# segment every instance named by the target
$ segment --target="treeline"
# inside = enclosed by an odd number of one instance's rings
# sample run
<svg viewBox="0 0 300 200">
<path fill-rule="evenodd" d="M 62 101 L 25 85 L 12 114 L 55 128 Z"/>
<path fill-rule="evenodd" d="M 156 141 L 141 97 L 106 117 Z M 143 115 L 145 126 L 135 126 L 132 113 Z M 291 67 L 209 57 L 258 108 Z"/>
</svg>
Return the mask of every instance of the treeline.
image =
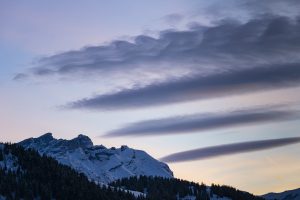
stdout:
<svg viewBox="0 0 300 200">
<path fill-rule="evenodd" d="M 133 190 L 145 193 L 150 200 L 177 200 L 185 197 L 192 196 L 196 197 L 196 200 L 210 200 L 216 195 L 219 197 L 226 197 L 233 200 L 264 200 L 264 198 L 256 196 L 247 192 L 241 191 L 229 186 L 212 185 L 210 188 L 205 185 L 178 179 L 171 179 L 159 177 L 151 177 L 141 176 L 139 177 L 133 177 L 121 179 L 110 184 L 113 186 L 118 187 L 122 187 L 125 189 Z"/>
<path fill-rule="evenodd" d="M 257 196 L 254 195 L 247 192 L 238 190 L 235 188 L 228 186 L 221 185 L 223 186 L 212 184 L 210 188 L 210 190 L 211 194 L 215 194 L 219 196 L 220 197 L 228 197 L 232 199 L 233 200 L 265 200 L 264 198 Z"/>
<path fill-rule="evenodd" d="M 5 144 L 4 148 L 0 148 L 0 162 L 2 166 L 0 169 L 0 196 L 4 196 L 8 200 L 20 200 L 18 199 L 30 200 L 38 198 L 42 200 L 49 200 L 53 199 L 66 200 L 82 200 L 80 199 L 89 200 L 133 200 L 137 199 L 141 200 L 145 198 L 141 197 L 136 199 L 131 193 L 125 192 L 119 189 L 105 186 L 100 187 L 100 186 L 88 180 L 84 174 L 79 173 L 67 166 L 59 164 L 57 161 L 52 158 L 45 156 L 40 156 L 35 150 L 25 150 L 21 147 L 17 145 Z M 10 157 L 17 157 L 17 162 L 12 166 L 5 166 L 5 159 Z"/>
<path fill-rule="evenodd" d="M 199 184 L 192 182 L 182 180 L 178 179 L 173 179 L 158 177 L 151 177 L 142 176 L 136 177 L 125 178 L 114 182 L 110 184 L 115 187 L 123 187 L 121 188 L 142 192 L 146 194 L 149 200 L 177 200 L 189 196 L 195 196 L 197 200 L 208 200 L 210 199 L 206 191 L 206 186 L 203 184 Z"/>
</svg>

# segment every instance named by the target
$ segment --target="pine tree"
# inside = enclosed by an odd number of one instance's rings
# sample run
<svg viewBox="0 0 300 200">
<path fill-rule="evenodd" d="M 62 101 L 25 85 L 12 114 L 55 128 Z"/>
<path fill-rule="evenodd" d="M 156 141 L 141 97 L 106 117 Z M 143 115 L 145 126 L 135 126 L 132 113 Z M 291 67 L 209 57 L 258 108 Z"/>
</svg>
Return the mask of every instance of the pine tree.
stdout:
<svg viewBox="0 0 300 200">
<path fill-rule="evenodd" d="M 3 152 L 1 148 L 0 150 L 0 161 L 3 161 L 4 159 Z"/>
</svg>

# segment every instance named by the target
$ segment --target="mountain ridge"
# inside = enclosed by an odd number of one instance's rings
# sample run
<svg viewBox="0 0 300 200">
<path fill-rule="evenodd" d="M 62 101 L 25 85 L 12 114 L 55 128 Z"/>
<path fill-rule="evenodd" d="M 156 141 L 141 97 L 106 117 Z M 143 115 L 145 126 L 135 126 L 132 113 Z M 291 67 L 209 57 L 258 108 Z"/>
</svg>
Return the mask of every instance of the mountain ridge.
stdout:
<svg viewBox="0 0 300 200">
<path fill-rule="evenodd" d="M 15 184 L 15 190 L 11 188 L 11 192 L 17 191 L 20 196 L 23 185 L 17 183 L 20 178 L 24 181 L 24 174 L 28 173 L 33 175 L 39 170 L 40 178 L 36 184 L 45 179 L 43 174 L 46 173 L 45 176 L 51 179 L 47 171 L 48 169 L 52 173 L 57 174 L 56 169 L 69 171 L 62 166 L 68 167 L 79 174 L 68 178 L 75 179 L 79 176 L 87 177 L 89 181 L 96 182 L 99 188 L 94 190 L 103 190 L 108 189 L 108 191 L 116 192 L 121 191 L 120 195 L 125 195 L 126 192 L 129 192 L 128 197 L 123 199 L 133 198 L 130 195 L 131 193 L 138 199 L 156 200 L 158 199 L 197 200 L 259 200 L 263 199 L 268 200 L 300 200 L 299 196 L 300 189 L 292 190 L 279 193 L 270 193 L 260 196 L 256 196 L 229 186 L 212 184 L 210 187 L 203 184 L 195 183 L 174 178 L 170 178 L 166 176 L 155 176 L 133 175 L 121 177 L 113 177 L 117 179 L 106 184 L 98 184 L 103 183 L 90 177 L 76 165 L 72 166 L 61 163 L 59 159 L 73 158 L 75 152 L 81 152 L 83 157 L 75 157 L 77 162 L 85 162 L 88 155 L 101 152 L 107 153 L 111 152 L 110 156 L 128 157 L 132 156 L 132 152 L 141 151 L 132 149 L 124 145 L 119 148 L 112 148 L 108 149 L 102 145 L 98 145 L 94 146 L 90 138 L 82 134 L 70 140 L 59 139 L 55 139 L 50 132 L 37 138 L 29 138 L 20 142 L 16 145 L 4 144 L 0 144 L 0 173 L 3 178 L 14 176 L 15 180 L 12 184 Z M 5 189 L 5 185 L 0 183 L 0 199 L 6 199 L 1 196 L 4 194 L 9 195 Z M 51 159 L 55 160 L 55 167 L 47 166 L 39 166 L 39 163 L 52 162 Z M 54 187 L 51 184 L 47 186 L 47 190 L 42 189 L 40 195 L 44 195 L 43 191 L 49 193 Z M 118 166 L 110 172 L 114 173 L 119 170 L 123 166 Z M 153 159 L 156 164 L 160 163 L 146 153 L 148 159 Z M 88 183 L 82 179 L 77 181 Z M 63 164 L 60 168 L 56 163 Z M 80 186 L 81 183 L 72 183 Z M 50 181 L 60 181 L 60 177 L 59 179 Z M 80 190 L 79 194 L 85 192 Z M 40 155 L 39 159 L 35 154 Z M 137 159 L 141 158 L 136 154 Z M 33 161 L 32 156 L 36 158 Z M 168 166 L 164 164 L 160 166 Z"/>
<path fill-rule="evenodd" d="M 68 166 L 61 164 L 53 158 L 48 156 L 41 156 L 37 151 L 30 149 L 24 149 L 21 145 L 0 142 L 0 200 L 68 200 L 72 199 L 81 200 L 133 200 L 144 200 L 145 198 L 139 193 L 135 193 L 117 188 L 112 188 L 102 184 L 102 185 L 90 181 L 84 174 L 77 171 Z"/>
<path fill-rule="evenodd" d="M 34 149 L 41 155 L 46 155 L 55 159 L 60 163 L 69 166 L 77 171 L 85 174 L 90 181 L 103 184 L 109 184 L 117 180 L 138 176 L 154 176 L 166 178 L 174 178 L 173 173 L 170 169 L 167 164 L 161 162 L 153 158 L 144 151 L 133 149 L 123 144 L 120 148 L 110 147 L 112 148 L 107 148 L 103 145 L 94 145 L 92 141 L 88 136 L 81 134 L 74 138 L 69 140 L 63 139 L 57 139 L 53 137 L 52 133 L 47 133 L 35 138 L 29 138 L 17 143 L 27 149 Z M 279 193 L 270 193 L 260 196 L 267 200 L 300 200 L 300 188 Z M 144 161 L 148 164 L 141 165 Z M 213 200 L 215 197 L 211 197 Z M 152 169 L 153 166 L 155 170 Z"/>
<path fill-rule="evenodd" d="M 17 143 L 27 149 L 31 148 L 37 151 L 42 155 L 44 154 L 48 156 L 52 157 L 62 164 L 69 166 L 80 172 L 84 173 L 90 180 L 100 183 L 104 183 L 106 184 L 115 180 L 132 176 L 138 176 L 142 175 L 151 176 L 157 176 L 169 178 L 173 178 L 173 173 L 170 169 L 167 164 L 161 162 L 155 159 L 145 152 L 141 150 L 132 149 L 123 144 L 120 148 L 113 147 L 109 149 L 102 145 L 94 145 L 91 139 L 87 136 L 81 134 L 74 138 L 69 140 L 61 139 L 55 139 L 51 133 L 47 133 L 36 138 L 29 138 Z"/>
<path fill-rule="evenodd" d="M 263 195 L 261 196 L 267 200 L 300 200 L 300 188 L 296 189 L 288 190 L 281 192 L 277 192 L 279 193 L 271 192 Z"/>
</svg>

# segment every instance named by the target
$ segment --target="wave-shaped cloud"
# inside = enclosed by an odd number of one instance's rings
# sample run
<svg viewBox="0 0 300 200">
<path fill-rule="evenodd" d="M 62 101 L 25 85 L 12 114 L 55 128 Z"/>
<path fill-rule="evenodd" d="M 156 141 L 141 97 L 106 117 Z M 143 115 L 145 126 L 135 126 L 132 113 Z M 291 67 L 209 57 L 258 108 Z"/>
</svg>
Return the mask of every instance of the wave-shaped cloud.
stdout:
<svg viewBox="0 0 300 200">
<path fill-rule="evenodd" d="M 65 107 L 72 108 L 98 109 L 102 110 L 135 108 L 162 105 L 250 92 L 259 90 L 272 89 L 300 85 L 300 60 L 298 55 L 300 51 L 300 19 L 295 16 L 291 17 L 266 14 L 259 17 L 254 17 L 244 22 L 239 22 L 231 20 L 222 20 L 210 26 L 197 25 L 185 31 L 175 30 L 161 31 L 157 38 L 145 35 L 137 35 L 132 42 L 124 40 L 114 41 L 106 45 L 87 47 L 80 50 L 66 52 L 43 58 L 37 61 L 37 66 L 26 72 L 15 75 L 15 79 L 22 79 L 28 75 L 42 77 L 56 75 L 75 77 L 79 74 L 99 75 L 109 77 L 109 73 L 121 75 L 126 74 L 127 79 L 140 79 L 135 70 L 139 73 L 150 74 L 159 74 L 160 83 L 148 82 L 144 83 L 144 87 L 134 87 L 130 89 L 126 89 L 113 93 L 102 94 L 72 102 Z M 177 78 L 169 77 L 175 73 Z M 118 78 L 110 80 L 118 82 Z"/>
<path fill-rule="evenodd" d="M 300 137 L 293 137 L 291 138 L 286 138 L 274 139 L 254 141 L 245 142 L 221 145 L 202 148 L 186 151 L 176 153 L 168 155 L 160 159 L 161 161 L 170 163 L 173 162 L 179 162 L 199 160 L 211 158 L 228 155 L 243 153 L 249 152 L 258 151 L 284 146 L 293 144 L 300 143 Z"/>
<path fill-rule="evenodd" d="M 282 88 L 284 87 L 299 86 L 300 82 L 300 63 L 292 63 L 290 64 L 282 64 L 267 66 L 263 66 L 252 68 L 246 68 L 217 73 L 205 76 L 199 75 L 192 77 L 187 77 L 157 84 L 153 84 L 140 88 L 127 89 L 114 93 L 95 96 L 91 98 L 86 98 L 78 101 L 72 102 L 65 107 L 69 108 L 109 110 L 116 109 L 124 109 L 144 107 L 164 105 L 175 103 L 212 98 L 252 92 L 256 91 Z"/>
<path fill-rule="evenodd" d="M 236 68 L 240 66 L 251 66 L 265 63 L 267 64 L 297 60 L 297 56 L 300 49 L 300 20 L 282 16 L 270 15 L 265 15 L 262 17 L 253 18 L 245 22 L 239 22 L 231 20 L 222 20 L 211 26 L 194 25 L 192 28 L 185 30 L 170 30 L 160 31 L 158 38 L 145 35 L 139 35 L 134 38 L 132 42 L 124 40 L 114 41 L 106 45 L 87 47 L 79 50 L 69 51 L 42 58 L 37 61 L 36 66 L 24 74 L 42 77 L 56 75 L 62 75 L 72 77 L 79 74 L 93 74 L 103 75 L 109 73 L 129 73 L 136 77 L 134 70 L 137 69 L 146 73 L 156 71 L 156 73 L 166 73 L 177 68 L 192 68 L 192 72 L 198 71 L 200 73 L 213 69 L 222 70 L 229 67 Z M 25 77 L 23 73 L 16 75 L 16 79 Z"/>
<path fill-rule="evenodd" d="M 223 128 L 230 127 L 241 126 L 251 124 L 257 124 L 275 122 L 298 119 L 300 116 L 298 111 L 286 110 L 277 109 L 282 106 L 275 106 L 268 108 L 266 105 L 265 108 L 256 108 L 231 111 L 232 112 L 208 113 L 201 113 L 190 115 L 185 115 L 173 117 L 158 119 L 142 121 L 130 124 L 119 129 L 113 130 L 104 135 L 107 137 L 130 136 L 149 136 L 160 135 L 183 134 L 194 132 L 198 132 Z"/>
</svg>

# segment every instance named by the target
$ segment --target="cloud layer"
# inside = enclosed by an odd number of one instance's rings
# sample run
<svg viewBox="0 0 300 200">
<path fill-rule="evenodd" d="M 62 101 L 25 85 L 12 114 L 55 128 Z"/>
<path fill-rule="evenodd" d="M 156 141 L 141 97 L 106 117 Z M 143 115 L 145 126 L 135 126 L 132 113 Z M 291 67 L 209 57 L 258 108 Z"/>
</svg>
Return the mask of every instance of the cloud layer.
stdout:
<svg viewBox="0 0 300 200">
<path fill-rule="evenodd" d="M 14 79 L 22 79 L 29 75 L 36 77 L 62 76 L 73 77 L 79 76 L 89 79 L 91 75 L 99 75 L 103 77 L 114 77 L 108 80 L 121 85 L 120 79 L 125 78 L 133 82 L 128 84 L 131 87 L 117 92 L 105 93 L 71 102 L 64 107 L 74 108 L 108 110 L 117 109 L 128 109 L 164 105 L 175 103 L 212 98 L 261 90 L 282 88 L 283 87 L 298 86 L 300 82 L 300 60 L 299 56 L 300 48 L 300 18 L 295 16 L 281 16 L 265 13 L 259 16 L 253 15 L 251 19 L 242 22 L 226 19 L 218 21 L 210 26 L 194 25 L 186 30 L 169 30 L 161 31 L 157 37 L 142 35 L 135 36 L 132 41 L 118 40 L 105 45 L 89 47 L 74 51 L 70 51 L 39 59 L 36 66 L 24 73 L 17 74 Z M 150 77 L 158 77 L 158 82 L 154 82 Z M 263 5 L 273 9 L 268 3 L 264 1 Z M 243 5 L 250 8 L 254 4 L 248 5 L 243 1 Z M 280 7 L 280 3 L 276 1 L 276 9 Z M 135 81 L 142 86 L 137 88 Z"/>
<path fill-rule="evenodd" d="M 282 16 L 266 15 L 265 16 L 251 19 L 246 22 L 239 22 L 231 20 L 222 20 L 211 26 L 203 26 L 197 25 L 185 31 L 175 30 L 169 30 L 161 31 L 158 37 L 153 37 L 146 35 L 139 35 L 134 38 L 132 42 L 124 40 L 114 41 L 107 45 L 87 47 L 80 50 L 70 51 L 39 59 L 36 64 L 37 66 L 31 69 L 27 74 L 42 77 L 46 76 L 59 75 L 70 76 L 86 74 L 96 74 L 103 75 L 107 73 L 131 73 L 135 76 L 134 70 L 140 70 L 145 72 L 154 71 L 157 73 L 166 73 L 170 70 L 186 68 L 201 73 L 215 69 L 222 70 L 227 67 L 238 68 L 245 65 L 271 64 L 298 60 L 297 56 L 300 49 L 300 18 L 294 19 Z M 17 75 L 16 78 L 21 77 Z"/>
<path fill-rule="evenodd" d="M 222 128 L 240 126 L 250 124 L 256 124 L 289 120 L 295 119 L 300 117 L 299 112 L 293 111 L 263 108 L 256 108 L 254 109 L 248 109 L 240 110 L 224 113 L 202 113 L 191 115 L 186 115 L 174 117 L 159 119 L 143 121 L 137 122 L 115 130 L 108 132 L 105 136 L 109 137 L 124 136 L 148 136 L 174 134 L 185 134 L 191 132 L 198 132 Z"/>
<path fill-rule="evenodd" d="M 170 81 L 157 84 L 151 84 L 145 87 L 122 90 L 115 93 L 99 95 L 70 103 L 65 107 L 72 108 L 97 109 L 101 110 L 124 109 L 163 105 L 181 102 L 211 98 L 251 92 L 262 90 L 276 89 L 286 87 L 298 86 L 300 83 L 300 63 L 293 63 L 289 64 L 284 64 L 265 66 L 250 68 L 242 68 L 235 70 L 231 70 L 205 76 L 199 75 L 191 77 L 186 77 Z"/>
<path fill-rule="evenodd" d="M 198 160 L 206 159 L 211 158 L 228 155 L 242 153 L 257 151 L 269 149 L 284 146 L 293 144 L 300 143 L 300 137 L 295 137 L 291 138 L 285 138 L 265 140 L 237 143 L 214 146 L 202 148 L 186 151 L 171 154 L 160 159 L 161 161 L 170 163 L 173 162 L 180 162 Z"/>
</svg>

